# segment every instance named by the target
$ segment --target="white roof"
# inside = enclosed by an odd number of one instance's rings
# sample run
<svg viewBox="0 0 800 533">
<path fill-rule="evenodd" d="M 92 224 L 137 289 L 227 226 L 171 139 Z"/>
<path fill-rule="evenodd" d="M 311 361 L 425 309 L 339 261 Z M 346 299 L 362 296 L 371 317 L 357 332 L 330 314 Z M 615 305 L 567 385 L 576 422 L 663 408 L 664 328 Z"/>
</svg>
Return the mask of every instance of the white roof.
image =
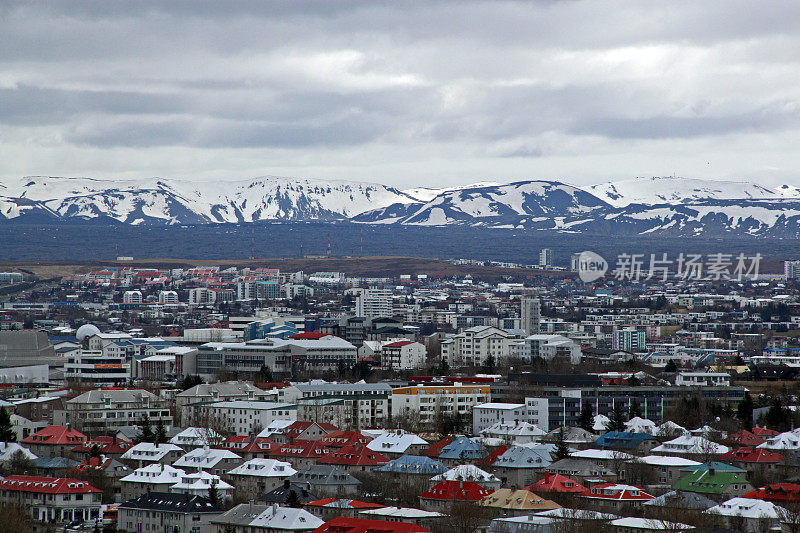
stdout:
<svg viewBox="0 0 800 533">
<path fill-rule="evenodd" d="M 700 462 L 680 457 L 652 455 L 642 457 L 638 458 L 638 461 L 653 466 L 663 466 L 682 467 L 696 466 L 702 464 Z"/>
<path fill-rule="evenodd" d="M 14 454 L 20 452 L 28 459 L 32 460 L 38 457 L 29 450 L 29 449 L 15 442 L 0 442 L 0 462 L 5 462 L 11 459 Z"/>
<path fill-rule="evenodd" d="M 789 431 L 767 438 L 764 443 L 758 445 L 757 447 L 770 450 L 796 450 L 800 449 L 800 435 L 795 431 Z"/>
<path fill-rule="evenodd" d="M 197 446 L 207 445 L 215 441 L 221 441 L 224 437 L 212 429 L 206 428 L 189 427 L 179 433 L 170 439 L 171 444 Z"/>
<path fill-rule="evenodd" d="M 303 509 L 284 507 L 279 506 L 276 504 L 269 507 L 252 520 L 249 524 L 252 527 L 258 527 L 276 531 L 285 530 L 312 530 L 322 525 L 324 521 Z"/>
<path fill-rule="evenodd" d="M 627 432 L 643 433 L 647 433 L 652 434 L 656 428 L 656 424 L 651 420 L 638 417 L 635 417 L 625 423 L 625 427 Z"/>
<path fill-rule="evenodd" d="M 593 417 L 593 422 L 592 429 L 596 431 L 605 431 L 610 423 L 610 418 L 602 414 L 598 414 Z"/>
<path fill-rule="evenodd" d="M 685 529 L 693 529 L 694 527 L 686 524 L 670 522 L 656 519 L 632 517 L 623 517 L 611 521 L 611 525 L 620 528 L 642 529 L 645 530 L 662 530 L 675 531 Z"/>
<path fill-rule="evenodd" d="M 770 502 L 756 499 L 738 497 L 734 497 L 705 511 L 710 514 L 717 514 L 725 516 L 741 516 L 747 518 L 781 518 L 783 515 L 783 509 Z"/>
<path fill-rule="evenodd" d="M 208 490 L 214 484 L 217 489 L 225 491 L 232 489 L 233 486 L 225 482 L 218 476 L 203 471 L 199 471 L 182 476 L 181 481 L 177 483 L 170 488 L 171 491 L 190 490 L 198 491 L 201 490 Z"/>
<path fill-rule="evenodd" d="M 123 482 L 145 483 L 166 484 L 174 484 L 180 481 L 182 477 L 187 473 L 184 470 L 167 465 L 156 463 L 135 470 L 130 474 L 120 479 Z"/>
<path fill-rule="evenodd" d="M 183 452 L 182 448 L 176 445 L 168 443 L 157 444 L 143 442 L 135 445 L 123 453 L 121 457 L 123 459 L 143 460 L 155 462 L 159 461 L 170 452 L 175 451 Z"/>
<path fill-rule="evenodd" d="M 431 480 L 436 482 L 445 481 L 472 481 L 480 483 L 483 482 L 500 482 L 500 479 L 494 475 L 483 470 L 474 465 L 460 465 L 441 474 L 434 476 Z"/>
<path fill-rule="evenodd" d="M 495 435 L 518 436 L 543 436 L 548 434 L 536 425 L 521 421 L 515 424 L 499 422 L 482 430 L 480 435 Z"/>
<path fill-rule="evenodd" d="M 230 475 L 238 475 L 262 477 L 278 477 L 282 478 L 294 475 L 297 471 L 289 462 L 285 462 L 272 459 L 254 458 L 232 469 L 227 473 Z"/>
<path fill-rule="evenodd" d="M 624 460 L 629 460 L 634 458 L 634 456 L 624 452 L 612 450 L 586 449 L 584 450 L 576 450 L 569 455 L 573 458 L 601 460 L 611 460 L 615 459 Z"/>
<path fill-rule="evenodd" d="M 366 515 L 371 518 L 386 517 L 391 517 L 411 519 L 434 518 L 443 516 L 441 513 L 413 508 L 402 508 L 390 506 L 376 509 L 370 509 L 358 512 L 361 515 Z"/>
<path fill-rule="evenodd" d="M 411 445 L 426 445 L 429 443 L 415 434 L 397 430 L 383 433 L 371 441 L 367 445 L 368 449 L 382 453 L 388 452 L 391 453 L 404 453 Z"/>
<path fill-rule="evenodd" d="M 509 403 L 488 402 L 480 404 L 474 406 L 473 409 L 479 409 L 481 408 L 486 409 L 509 410 L 520 409 L 525 408 L 525 404 Z"/>
<path fill-rule="evenodd" d="M 668 454 L 673 453 L 700 454 L 709 453 L 720 454 L 727 453 L 730 449 L 726 446 L 715 443 L 703 437 L 697 436 L 681 436 L 664 443 L 650 450 L 656 453 L 664 453 Z"/>
<path fill-rule="evenodd" d="M 272 422 L 256 436 L 260 438 L 265 438 L 277 433 L 280 433 L 280 431 L 295 422 L 294 420 L 287 420 L 279 419 Z"/>
<path fill-rule="evenodd" d="M 538 516 L 561 518 L 581 519 L 590 520 L 611 520 L 619 518 L 617 515 L 590 510 L 563 508 L 559 508 L 540 512 L 534 514 Z"/>
<path fill-rule="evenodd" d="M 211 468 L 221 461 L 227 459 L 241 459 L 240 456 L 228 450 L 204 448 L 196 448 L 177 459 L 173 464 L 175 467 L 198 468 Z"/>
</svg>

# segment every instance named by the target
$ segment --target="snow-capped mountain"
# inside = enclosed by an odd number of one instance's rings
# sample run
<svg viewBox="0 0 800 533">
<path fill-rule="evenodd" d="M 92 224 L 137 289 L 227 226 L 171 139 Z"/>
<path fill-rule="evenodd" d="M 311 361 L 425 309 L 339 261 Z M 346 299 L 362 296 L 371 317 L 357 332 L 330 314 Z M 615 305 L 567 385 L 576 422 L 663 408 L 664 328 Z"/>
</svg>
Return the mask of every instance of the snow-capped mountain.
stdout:
<svg viewBox="0 0 800 533">
<path fill-rule="evenodd" d="M 584 189 L 612 205 L 616 207 L 622 207 L 632 204 L 652 205 L 665 203 L 672 204 L 685 204 L 700 200 L 714 199 L 719 200 L 742 199 L 770 199 L 780 197 L 799 197 L 798 188 L 784 185 L 780 192 L 754 183 L 730 181 L 719 181 L 674 177 L 650 177 L 608 182 L 585 187 Z"/>
<path fill-rule="evenodd" d="M 379 184 L 343 181 L 264 177 L 243 181 L 200 182 L 158 179 L 124 181 L 81 178 L 28 177 L 0 182 L 0 220 L 35 223 L 103 222 L 133 224 L 184 224 L 239 223 L 268 220 L 305 221 L 349 220 L 356 223 L 431 226 L 453 225 L 542 230 L 612 236 L 634 235 L 709 236 L 753 236 L 800 238 L 800 187 L 789 185 L 771 189 L 753 183 L 672 178 L 639 178 L 581 188 L 554 181 L 520 181 L 506 184 L 486 183 L 443 189 L 418 188 L 402 191 Z"/>
<path fill-rule="evenodd" d="M 229 222 L 248 222 L 262 220 L 332 220 L 349 218 L 368 210 L 396 203 L 411 203 L 417 200 L 397 190 L 380 184 L 342 181 L 263 177 L 245 181 L 196 182 L 158 179 L 127 181 L 80 178 L 26 177 L 16 181 L 6 182 L 0 192 L 0 217 L 14 218 L 28 211 L 46 211 L 57 217 L 91 219 L 105 218 L 129 224 L 161 223 L 182 224 Z"/>
<path fill-rule="evenodd" d="M 479 182 L 471 184 L 446 188 L 437 188 L 419 187 L 403 190 L 404 193 L 422 202 L 427 202 L 433 199 L 440 194 L 447 192 L 466 189 L 501 185 L 501 183 L 488 181 L 486 182 Z"/>
</svg>

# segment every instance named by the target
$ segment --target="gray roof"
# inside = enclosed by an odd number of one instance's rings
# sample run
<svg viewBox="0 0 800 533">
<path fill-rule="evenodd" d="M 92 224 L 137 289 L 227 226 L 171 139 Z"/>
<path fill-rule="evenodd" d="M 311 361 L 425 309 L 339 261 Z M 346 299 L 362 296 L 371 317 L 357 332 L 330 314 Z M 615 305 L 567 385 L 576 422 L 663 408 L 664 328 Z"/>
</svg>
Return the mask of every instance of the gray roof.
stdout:
<svg viewBox="0 0 800 533">
<path fill-rule="evenodd" d="M 550 472 L 560 473 L 568 477 L 572 475 L 583 476 L 604 476 L 613 474 L 613 472 L 607 468 L 597 465 L 594 461 L 583 459 L 566 458 L 553 462 L 549 467 Z"/>
<path fill-rule="evenodd" d="M 69 469 L 76 467 L 80 464 L 78 461 L 64 457 L 39 457 L 31 461 L 36 469 L 48 470 Z"/>
<path fill-rule="evenodd" d="M 220 514 L 222 510 L 214 506 L 208 499 L 199 496 L 180 493 L 149 492 L 134 499 L 125 502 L 119 505 L 119 509 L 138 509 L 167 512 L 188 513 L 207 513 Z"/>
<path fill-rule="evenodd" d="M 391 391 L 391 386 L 386 383 L 355 383 L 351 384 L 347 383 L 297 383 L 293 384 L 302 392 L 329 392 L 334 393 L 344 391 Z"/>
<path fill-rule="evenodd" d="M 67 401 L 67 403 L 102 403 L 105 398 L 109 398 L 113 402 L 136 403 L 140 402 L 145 398 L 152 400 L 158 400 L 157 396 L 147 390 L 139 389 L 132 389 L 130 390 L 91 390 L 86 392 Z"/>
<path fill-rule="evenodd" d="M 265 391 L 246 382 L 240 381 L 229 381 L 227 382 L 221 382 L 210 384 L 199 384 L 189 389 L 178 394 L 177 397 L 208 397 L 212 396 L 212 391 L 217 392 L 221 397 L 230 396 L 246 395 L 249 391 L 255 394 L 265 394 Z"/>
<path fill-rule="evenodd" d="M 63 366 L 64 362 L 63 358 L 56 356 L 54 349 L 45 333 L 33 330 L 26 330 L 22 331 L 0 331 L 0 368 L 41 364 L 47 364 L 51 366 Z"/>
<path fill-rule="evenodd" d="M 330 465 L 314 465 L 306 469 L 299 471 L 288 478 L 291 483 L 300 484 L 307 483 L 313 485 L 343 485 L 360 484 L 359 480 L 337 467 Z"/>
<path fill-rule="evenodd" d="M 695 509 L 704 510 L 716 505 L 718 503 L 701 494 L 692 492 L 676 491 L 671 491 L 644 503 L 648 505 L 679 508 L 684 509 Z"/>
<path fill-rule="evenodd" d="M 243 503 L 212 519 L 211 522 L 220 524 L 246 526 L 250 524 L 257 516 L 270 507 L 268 505 L 251 503 Z"/>
<path fill-rule="evenodd" d="M 546 449 L 535 449 L 519 446 L 515 446 L 510 448 L 500 455 L 496 459 L 492 464 L 493 467 L 516 468 L 544 468 L 549 466 L 552 462 L 550 454 Z"/>
</svg>

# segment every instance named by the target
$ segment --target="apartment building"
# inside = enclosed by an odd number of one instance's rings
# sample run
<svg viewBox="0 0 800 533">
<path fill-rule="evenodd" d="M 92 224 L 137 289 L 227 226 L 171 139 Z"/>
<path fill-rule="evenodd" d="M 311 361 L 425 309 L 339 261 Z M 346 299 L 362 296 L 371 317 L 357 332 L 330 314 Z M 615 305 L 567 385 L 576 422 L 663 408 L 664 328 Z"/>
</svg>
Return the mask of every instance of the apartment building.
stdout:
<svg viewBox="0 0 800 533">
<path fill-rule="evenodd" d="M 612 350 L 622 350 L 630 352 L 640 352 L 646 350 L 645 339 L 645 331 L 634 328 L 626 328 L 615 330 L 612 334 Z"/>
<path fill-rule="evenodd" d="M 125 352 L 107 353 L 103 351 L 79 349 L 70 353 L 65 362 L 64 366 L 65 378 L 83 383 L 89 386 L 105 387 L 114 386 L 122 386 L 128 383 L 131 377 L 131 365 Z"/>
<path fill-rule="evenodd" d="M 493 357 L 496 363 L 507 360 L 510 353 L 510 346 L 518 337 L 511 333 L 492 326 L 479 326 L 469 328 L 458 334 L 441 341 L 441 356 L 451 367 L 472 366 L 479 366 L 485 363 L 489 356 Z"/>
<path fill-rule="evenodd" d="M 213 530 L 210 521 L 223 513 L 222 509 L 217 507 L 209 499 L 195 495 L 171 493 L 166 491 L 160 492 L 154 492 L 143 494 L 135 499 L 126 501 L 118 506 L 118 528 L 128 533 L 176 532 L 187 533 L 209 533 Z"/>
<path fill-rule="evenodd" d="M 65 422 L 90 435 L 106 435 L 137 426 L 144 418 L 148 418 L 152 426 L 161 423 L 168 432 L 173 427 L 173 420 L 168 403 L 147 390 L 129 389 L 131 390 L 92 390 L 66 401 L 64 412 Z"/>
<path fill-rule="evenodd" d="M 422 367 L 425 363 L 427 351 L 424 345 L 418 342 L 406 340 L 385 343 L 381 347 L 381 367 L 390 370 L 408 370 Z"/>
<path fill-rule="evenodd" d="M 392 289 L 385 289 L 372 288 L 368 289 L 359 289 L 356 298 L 356 317 L 374 318 L 389 317 L 392 315 Z"/>
<path fill-rule="evenodd" d="M 233 400 L 234 401 L 203 402 L 184 406 L 182 412 L 182 420 L 184 424 L 199 425 L 211 421 L 214 427 L 222 427 L 236 435 L 249 435 L 256 434 L 276 420 L 297 420 L 297 404 L 292 404 L 261 401 Z"/>
<path fill-rule="evenodd" d="M 439 411 L 450 416 L 458 414 L 470 421 L 472 408 L 476 405 L 488 402 L 490 397 L 490 386 L 477 384 L 463 385 L 457 383 L 453 385 L 418 385 L 393 389 L 391 405 L 392 417 L 419 415 L 421 422 L 431 422 Z"/>
</svg>

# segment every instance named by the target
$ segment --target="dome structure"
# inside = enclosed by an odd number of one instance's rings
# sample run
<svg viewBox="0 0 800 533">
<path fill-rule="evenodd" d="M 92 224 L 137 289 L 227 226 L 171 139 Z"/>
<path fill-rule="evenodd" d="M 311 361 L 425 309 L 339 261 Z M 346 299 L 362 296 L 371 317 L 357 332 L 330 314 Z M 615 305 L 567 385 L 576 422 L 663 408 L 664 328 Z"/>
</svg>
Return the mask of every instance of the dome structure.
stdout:
<svg viewBox="0 0 800 533">
<path fill-rule="evenodd" d="M 82 342 L 85 339 L 102 332 L 97 327 L 91 324 L 85 324 L 79 327 L 75 335 L 78 340 Z"/>
</svg>

